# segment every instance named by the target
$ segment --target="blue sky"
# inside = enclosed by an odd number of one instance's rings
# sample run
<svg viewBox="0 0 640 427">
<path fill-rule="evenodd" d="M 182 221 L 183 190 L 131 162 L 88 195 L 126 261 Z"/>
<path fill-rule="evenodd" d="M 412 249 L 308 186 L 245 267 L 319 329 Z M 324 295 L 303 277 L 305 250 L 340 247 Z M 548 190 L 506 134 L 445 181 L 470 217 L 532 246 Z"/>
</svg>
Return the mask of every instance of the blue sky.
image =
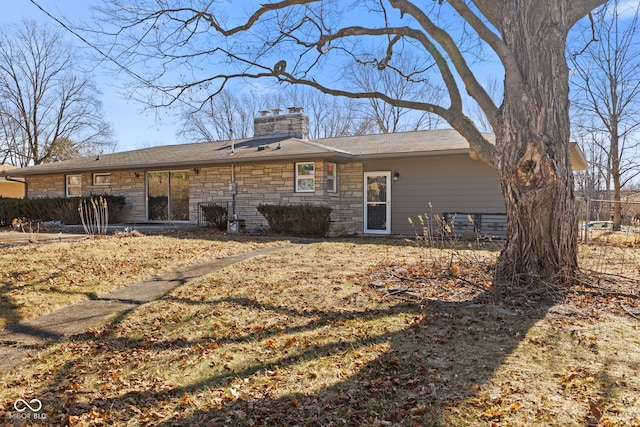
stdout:
<svg viewBox="0 0 640 427">
<path fill-rule="evenodd" d="M 166 113 L 160 113 L 158 118 L 154 112 L 144 110 L 144 106 L 133 101 L 128 102 L 115 85 L 114 78 L 104 73 L 98 68 L 95 72 L 95 80 L 103 94 L 102 98 L 106 118 L 112 125 L 118 145 L 117 150 L 120 151 L 150 146 L 172 144 L 185 142 L 184 138 L 176 137 L 176 118 Z M 72 22 L 83 21 L 89 21 L 91 5 L 100 4 L 101 0 L 36 0 L 36 2 L 53 15 Z M 5 0 L 0 18 L 0 25 L 21 20 L 27 18 L 45 22 L 63 31 L 58 25 L 41 11 L 29 0 Z M 502 70 L 497 64 L 489 62 L 482 65 L 479 77 L 480 81 L 484 83 L 491 77 L 502 78 Z M 632 6 L 637 5 L 639 0 L 622 0 L 621 10 L 633 10 Z M 243 9 L 249 2 L 245 0 L 231 4 Z M 80 42 L 67 32 L 66 37 L 72 42 L 80 45 Z"/>
<path fill-rule="evenodd" d="M 186 142 L 185 138 L 177 137 L 176 117 L 159 111 L 159 117 L 152 111 L 145 110 L 143 105 L 134 101 L 128 102 L 116 85 L 114 78 L 99 68 L 94 73 L 96 83 L 102 92 L 103 105 L 106 118 L 112 125 L 118 145 L 116 151 L 122 151 L 151 146 L 173 144 Z M 65 22 L 78 23 L 83 21 L 90 22 L 91 6 L 103 3 L 99 0 L 34 0 L 46 11 Z M 63 29 L 29 0 L 11 0 L 3 6 L 3 12 L 0 18 L 0 25 L 12 22 L 17 22 L 24 18 L 34 19 L 38 21 L 45 22 L 64 33 Z M 273 90 L 257 82 L 252 82 L 252 92 L 257 92 Z M 228 2 L 232 5 L 237 5 L 238 11 L 244 9 L 251 1 L 243 0 L 236 3 Z M 82 45 L 81 41 L 68 32 L 65 35 L 70 42 Z M 488 70 L 487 75 L 494 75 L 496 63 L 483 65 Z M 233 15 L 234 10 L 227 9 L 227 14 Z M 501 77 L 501 70 L 498 66 L 498 72 Z"/>
<path fill-rule="evenodd" d="M 175 118 L 168 116 L 160 116 L 157 121 L 154 112 L 145 112 L 142 105 L 133 102 L 129 103 L 119 92 L 115 85 L 112 77 L 102 73 L 98 68 L 94 74 L 95 80 L 102 93 L 103 108 L 107 120 L 112 124 L 118 144 L 117 151 L 121 151 L 157 145 L 165 145 L 185 142 L 176 136 Z M 4 0 L 2 8 L 2 14 L 0 18 L 0 25 L 19 21 L 25 18 L 45 22 L 57 29 L 63 30 L 53 21 L 28 0 Z M 39 0 L 36 2 L 53 15 L 57 17 L 64 17 L 72 21 L 79 20 L 88 20 L 90 13 L 89 7 L 100 0 Z M 80 42 L 68 33 L 64 36 L 72 43 L 79 44 Z"/>
</svg>

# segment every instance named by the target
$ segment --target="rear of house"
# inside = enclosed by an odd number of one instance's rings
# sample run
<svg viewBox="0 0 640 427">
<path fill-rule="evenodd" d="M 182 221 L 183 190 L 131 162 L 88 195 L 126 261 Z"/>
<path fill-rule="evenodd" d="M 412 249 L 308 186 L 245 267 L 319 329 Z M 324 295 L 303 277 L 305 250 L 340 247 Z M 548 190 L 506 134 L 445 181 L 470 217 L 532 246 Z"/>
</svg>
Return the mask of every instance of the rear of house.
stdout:
<svg viewBox="0 0 640 427">
<path fill-rule="evenodd" d="M 465 152 L 464 154 L 445 154 L 423 158 L 402 158 L 368 161 L 364 163 L 365 178 L 373 174 L 391 172 L 389 213 L 391 217 L 390 228 L 382 231 L 403 234 L 423 233 L 417 215 L 422 215 L 423 219 L 432 219 L 437 216 L 443 221 L 451 222 L 453 218 L 444 218 L 453 214 L 458 214 L 455 222 L 459 232 L 468 230 L 469 224 L 467 219 L 469 215 L 482 216 L 493 215 L 499 217 L 493 220 L 501 224 L 500 228 L 492 231 L 477 229 L 484 234 L 501 237 L 506 230 L 506 222 L 504 201 L 495 170 L 481 162 L 472 160 Z M 439 227 L 436 222 L 432 227 Z M 476 221 L 477 227 L 481 223 Z"/>
<path fill-rule="evenodd" d="M 10 176 L 24 178 L 27 184 L 27 197 L 71 197 L 94 194 L 124 195 L 126 199 L 125 222 L 133 224 L 170 222 L 198 224 L 201 220 L 200 205 L 210 203 L 225 204 L 248 229 L 266 225 L 266 221 L 256 209 L 259 204 L 314 204 L 332 207 L 332 228 L 335 233 L 412 234 L 417 231 L 410 223 L 418 224 L 418 215 L 469 214 L 504 219 L 505 209 L 496 171 L 484 163 L 470 159 L 468 143 L 454 130 L 438 130 L 309 140 L 308 116 L 299 109 L 290 109 L 289 113 L 265 112 L 255 119 L 254 137 L 246 140 L 185 144 L 155 147 L 41 165 L 4 172 Z"/>
</svg>

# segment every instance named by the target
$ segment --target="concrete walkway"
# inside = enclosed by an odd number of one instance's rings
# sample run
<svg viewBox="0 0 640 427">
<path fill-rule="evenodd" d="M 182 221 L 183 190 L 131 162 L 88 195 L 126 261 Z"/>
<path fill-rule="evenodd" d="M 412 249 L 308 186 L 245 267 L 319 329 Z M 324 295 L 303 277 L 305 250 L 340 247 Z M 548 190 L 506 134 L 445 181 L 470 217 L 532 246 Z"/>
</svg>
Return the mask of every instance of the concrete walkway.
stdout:
<svg viewBox="0 0 640 427">
<path fill-rule="evenodd" d="M 43 316 L 8 326 L 0 332 L 0 374 L 15 367 L 29 354 L 37 353 L 51 343 L 62 340 L 66 337 L 84 332 L 93 327 L 98 327 L 111 316 L 133 309 L 144 303 L 160 298 L 176 287 L 230 265 L 248 260 L 252 258 L 291 248 L 297 244 L 289 244 L 281 246 L 264 248 L 182 268 L 148 280 L 115 290 L 96 299 L 82 301 L 59 309 Z"/>
<path fill-rule="evenodd" d="M 87 238 L 87 234 L 77 232 L 53 233 L 45 232 L 31 233 L 16 231 L 0 231 L 0 248 L 5 247 L 21 245 L 36 244 L 70 240 L 79 240 Z"/>
</svg>

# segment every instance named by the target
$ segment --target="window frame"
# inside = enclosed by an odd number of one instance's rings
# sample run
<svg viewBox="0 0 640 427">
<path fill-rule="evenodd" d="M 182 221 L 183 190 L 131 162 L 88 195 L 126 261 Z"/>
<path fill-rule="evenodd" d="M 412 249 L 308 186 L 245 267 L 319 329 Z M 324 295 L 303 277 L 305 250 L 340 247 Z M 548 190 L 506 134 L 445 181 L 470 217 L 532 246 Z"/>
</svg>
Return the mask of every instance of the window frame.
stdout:
<svg viewBox="0 0 640 427">
<path fill-rule="evenodd" d="M 315 173 L 316 169 L 315 162 L 310 161 L 308 162 L 297 162 L 294 164 L 295 172 L 295 193 L 315 193 Z M 312 173 L 308 175 L 299 175 L 299 167 L 302 165 L 313 165 Z M 301 186 L 301 181 L 310 181 L 312 185 L 310 190 Z"/>
<path fill-rule="evenodd" d="M 92 177 L 93 186 L 110 186 L 111 184 L 111 173 L 94 173 Z M 107 182 L 97 182 L 95 179 L 99 177 L 108 177 L 108 178 Z"/>
<path fill-rule="evenodd" d="M 175 170 L 151 170 L 145 171 L 145 215 L 149 223 L 164 223 L 168 222 L 185 223 L 190 222 L 190 195 L 191 191 L 190 186 L 190 174 L 188 169 L 179 169 Z M 166 193 L 167 201 L 166 218 L 151 218 L 150 200 L 151 194 L 149 184 L 150 176 L 157 174 L 166 174 Z M 188 185 L 187 188 L 186 219 L 177 219 L 173 216 L 176 212 L 173 208 L 180 203 L 180 199 L 175 197 L 177 193 L 173 192 L 174 186 L 172 183 L 176 174 L 181 174 L 184 173 Z M 165 194 L 162 192 L 161 196 Z"/>
<path fill-rule="evenodd" d="M 76 197 L 81 197 L 82 195 L 82 174 L 68 174 L 70 175 L 65 175 L 65 193 L 67 198 Z M 71 184 L 70 181 L 71 178 L 79 178 L 80 183 L 78 184 Z M 70 190 L 73 188 L 77 188 L 79 190 L 79 194 L 71 194 Z"/>
<path fill-rule="evenodd" d="M 327 162 L 327 192 L 334 193 L 338 192 L 337 174 L 338 168 L 338 164 L 333 162 Z M 333 171 L 331 174 L 330 170 L 332 166 Z M 333 185 L 330 185 L 331 181 Z"/>
</svg>

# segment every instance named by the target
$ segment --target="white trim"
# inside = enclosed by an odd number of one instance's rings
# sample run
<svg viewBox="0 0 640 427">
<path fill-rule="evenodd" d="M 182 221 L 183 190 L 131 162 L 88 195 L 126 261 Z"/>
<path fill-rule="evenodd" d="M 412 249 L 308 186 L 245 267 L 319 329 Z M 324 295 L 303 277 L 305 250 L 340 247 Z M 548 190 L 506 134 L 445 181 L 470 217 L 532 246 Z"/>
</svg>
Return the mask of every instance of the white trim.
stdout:
<svg viewBox="0 0 640 427">
<path fill-rule="evenodd" d="M 294 164 L 295 186 L 295 193 L 311 193 L 315 192 L 315 171 L 316 169 L 315 162 L 311 161 L 305 162 L 297 162 Z M 313 165 L 313 170 L 311 174 L 303 177 L 299 177 L 298 172 L 298 166 L 301 165 L 305 165 L 305 164 L 309 165 Z M 300 180 L 307 181 L 312 181 L 312 188 L 310 189 L 300 188 L 299 184 Z"/>
<path fill-rule="evenodd" d="M 78 197 L 82 196 L 82 174 L 67 174 L 69 175 L 65 175 L 65 194 L 67 198 L 74 197 Z M 80 179 L 80 183 L 78 184 L 70 185 L 69 180 L 69 179 L 74 177 L 78 177 Z M 79 189 L 79 194 L 70 194 L 69 190 L 71 189 L 69 188 L 75 188 Z"/>
<path fill-rule="evenodd" d="M 363 197 L 364 201 L 363 210 L 363 232 L 366 234 L 390 234 L 391 232 L 391 171 L 371 171 L 367 172 L 364 172 L 363 182 L 364 192 Z M 378 202 L 368 200 L 367 182 L 369 177 L 373 177 L 376 176 L 382 176 L 386 178 L 386 191 L 384 196 L 386 200 Z M 368 229 L 368 210 L 370 204 L 386 204 L 385 215 L 384 229 Z"/>
<path fill-rule="evenodd" d="M 92 182 L 93 186 L 110 186 L 111 184 L 111 173 L 94 173 L 92 176 Z M 108 180 L 105 182 L 96 182 L 96 177 L 108 177 Z"/>
<path fill-rule="evenodd" d="M 331 193 L 335 193 L 338 192 L 338 181 L 337 183 L 338 175 L 337 173 L 338 167 L 337 163 L 333 162 L 327 162 L 327 192 Z M 330 174 L 329 170 L 330 166 L 331 166 L 333 170 L 333 174 Z M 330 181 L 330 177 L 333 182 L 333 187 L 329 186 Z"/>
</svg>

